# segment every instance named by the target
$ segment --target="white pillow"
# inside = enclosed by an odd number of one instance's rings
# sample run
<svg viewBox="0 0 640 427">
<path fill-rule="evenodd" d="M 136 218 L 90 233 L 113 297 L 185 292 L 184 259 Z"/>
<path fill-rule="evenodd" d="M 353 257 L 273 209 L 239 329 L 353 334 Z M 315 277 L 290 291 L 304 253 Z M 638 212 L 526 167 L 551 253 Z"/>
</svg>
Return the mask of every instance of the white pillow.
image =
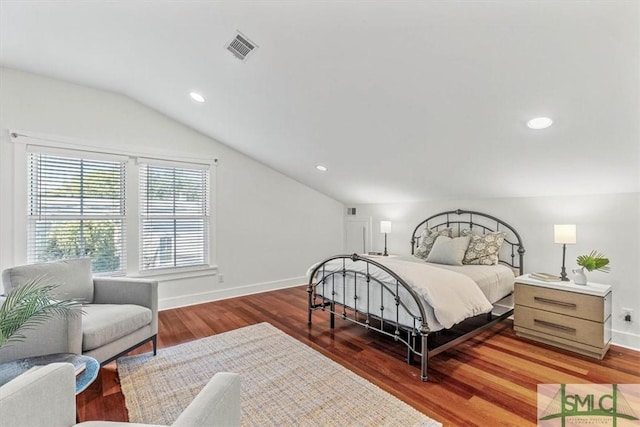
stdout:
<svg viewBox="0 0 640 427">
<path fill-rule="evenodd" d="M 438 236 L 426 260 L 426 262 L 450 265 L 462 265 L 462 261 L 469 244 L 470 238 L 469 236 L 465 236 L 454 238 L 443 236 Z"/>
</svg>

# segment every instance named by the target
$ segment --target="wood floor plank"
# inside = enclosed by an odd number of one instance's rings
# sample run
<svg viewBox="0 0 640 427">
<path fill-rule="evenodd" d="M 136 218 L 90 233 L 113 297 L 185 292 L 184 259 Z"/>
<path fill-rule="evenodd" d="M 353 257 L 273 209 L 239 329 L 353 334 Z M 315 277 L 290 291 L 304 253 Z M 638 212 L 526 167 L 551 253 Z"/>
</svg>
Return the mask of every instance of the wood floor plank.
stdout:
<svg viewBox="0 0 640 427">
<path fill-rule="evenodd" d="M 315 312 L 312 325 L 307 324 L 307 295 L 303 286 L 276 291 L 164 311 L 160 312 L 158 346 L 162 348 L 261 322 L 268 322 L 375 384 L 447 426 L 520 426 L 536 424 L 536 392 L 538 383 L 640 383 L 640 352 L 613 346 L 602 361 L 516 337 L 510 321 L 504 322 L 468 341 L 431 359 L 429 363 L 429 382 L 421 382 L 419 365 L 408 365 L 404 360 L 406 353 L 405 347 L 389 338 L 336 318 L 336 329 L 330 330 L 328 313 Z M 121 392 L 114 363 L 101 369 L 98 379 L 84 392 L 77 397 L 78 413 L 81 420 L 128 421 L 124 398 Z M 152 346 L 147 344 L 131 353 L 136 354 L 150 351 Z"/>
</svg>

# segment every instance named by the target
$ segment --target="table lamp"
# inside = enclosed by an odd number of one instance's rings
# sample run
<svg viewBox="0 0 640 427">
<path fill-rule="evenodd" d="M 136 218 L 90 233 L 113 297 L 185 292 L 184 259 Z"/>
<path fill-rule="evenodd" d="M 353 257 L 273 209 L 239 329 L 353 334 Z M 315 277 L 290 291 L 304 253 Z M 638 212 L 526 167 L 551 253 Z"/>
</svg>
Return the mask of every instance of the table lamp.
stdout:
<svg viewBox="0 0 640 427">
<path fill-rule="evenodd" d="M 554 225 L 554 242 L 557 244 L 563 244 L 563 249 L 562 260 L 561 277 L 560 275 L 562 281 L 569 281 L 567 276 L 565 267 L 566 249 L 566 244 L 576 244 L 576 224 L 565 224 L 563 225 Z"/>
<path fill-rule="evenodd" d="M 380 233 L 384 233 L 385 237 L 384 244 L 384 251 L 383 256 L 388 256 L 387 247 L 387 234 L 391 232 L 391 221 L 380 221 Z"/>
</svg>

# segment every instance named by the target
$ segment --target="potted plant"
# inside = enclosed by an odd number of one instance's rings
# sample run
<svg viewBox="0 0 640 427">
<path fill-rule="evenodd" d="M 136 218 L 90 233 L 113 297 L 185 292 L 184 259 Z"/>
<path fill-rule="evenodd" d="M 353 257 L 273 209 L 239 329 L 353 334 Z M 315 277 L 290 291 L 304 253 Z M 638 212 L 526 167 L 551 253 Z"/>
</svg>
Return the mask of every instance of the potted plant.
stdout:
<svg viewBox="0 0 640 427">
<path fill-rule="evenodd" d="M 74 300 L 56 300 L 52 298 L 53 290 L 58 286 L 54 285 L 42 284 L 42 280 L 37 279 L 17 288 L 7 295 L 4 302 L 0 301 L 0 347 L 13 341 L 23 341 L 27 338 L 22 334 L 26 330 L 32 329 L 53 317 L 60 316 L 75 316 L 82 315 L 81 304 Z"/>
<path fill-rule="evenodd" d="M 604 254 L 600 253 L 593 249 L 589 254 L 577 256 L 577 263 L 581 268 L 573 270 L 574 276 L 574 284 L 587 285 L 587 280 L 584 272 L 585 268 L 588 272 L 594 271 L 599 271 L 607 273 L 610 271 L 609 260 Z"/>
</svg>

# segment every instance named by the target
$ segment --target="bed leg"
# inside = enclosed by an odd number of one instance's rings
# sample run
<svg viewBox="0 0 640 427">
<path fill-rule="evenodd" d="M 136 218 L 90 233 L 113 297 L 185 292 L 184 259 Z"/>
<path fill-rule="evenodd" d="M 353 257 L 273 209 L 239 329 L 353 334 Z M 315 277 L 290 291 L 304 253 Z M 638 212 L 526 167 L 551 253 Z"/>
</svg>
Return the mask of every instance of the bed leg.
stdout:
<svg viewBox="0 0 640 427">
<path fill-rule="evenodd" d="M 408 337 L 408 341 L 410 345 L 407 346 L 407 355 L 406 359 L 408 364 L 411 365 L 413 364 L 413 351 L 411 351 L 415 349 L 415 335 L 411 336 L 410 334 Z"/>
<path fill-rule="evenodd" d="M 427 381 L 428 354 L 427 339 L 427 334 L 422 333 L 421 336 L 422 351 L 421 360 L 421 381 Z"/>
<path fill-rule="evenodd" d="M 335 328 L 335 301 L 332 300 L 330 303 L 330 328 L 333 329 Z"/>
<path fill-rule="evenodd" d="M 310 285 L 307 289 L 308 295 L 308 324 L 311 324 L 312 322 L 312 291 Z"/>
</svg>

